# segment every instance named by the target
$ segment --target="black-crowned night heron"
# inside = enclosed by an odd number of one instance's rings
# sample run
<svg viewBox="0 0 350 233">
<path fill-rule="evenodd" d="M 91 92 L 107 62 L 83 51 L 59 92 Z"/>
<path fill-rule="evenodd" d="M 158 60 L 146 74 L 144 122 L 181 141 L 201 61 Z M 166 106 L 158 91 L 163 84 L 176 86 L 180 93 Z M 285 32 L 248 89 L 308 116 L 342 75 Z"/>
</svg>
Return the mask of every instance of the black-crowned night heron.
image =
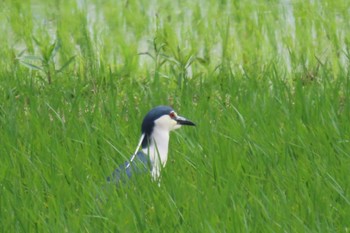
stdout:
<svg viewBox="0 0 350 233">
<path fill-rule="evenodd" d="M 111 177 L 108 177 L 108 181 L 114 180 L 118 182 L 121 180 L 126 180 L 126 178 L 130 178 L 134 173 L 142 173 L 148 171 L 150 172 L 153 179 L 156 180 L 159 178 L 161 170 L 166 164 L 168 157 L 168 150 L 170 131 L 180 128 L 183 125 L 195 126 L 195 124 L 186 118 L 177 115 L 177 114 L 171 107 L 165 106 L 158 106 L 149 111 L 143 120 L 141 130 L 142 134 L 135 152 L 129 161 L 118 167 L 113 173 Z M 138 149 L 142 146 L 141 150 Z"/>
</svg>

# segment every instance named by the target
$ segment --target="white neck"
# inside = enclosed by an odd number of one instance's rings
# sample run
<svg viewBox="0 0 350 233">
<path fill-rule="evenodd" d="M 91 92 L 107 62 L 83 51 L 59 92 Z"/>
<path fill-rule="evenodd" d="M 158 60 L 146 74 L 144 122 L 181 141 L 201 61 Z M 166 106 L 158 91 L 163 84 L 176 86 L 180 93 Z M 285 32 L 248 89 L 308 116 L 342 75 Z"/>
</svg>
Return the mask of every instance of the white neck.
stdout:
<svg viewBox="0 0 350 233">
<path fill-rule="evenodd" d="M 142 149 L 143 153 L 148 154 L 152 165 L 152 169 L 151 173 L 153 178 L 155 180 L 160 176 L 160 172 L 162 168 L 166 165 L 168 154 L 169 135 L 169 131 L 168 130 L 160 129 L 154 129 L 150 139 L 150 145 L 146 148 Z"/>
</svg>

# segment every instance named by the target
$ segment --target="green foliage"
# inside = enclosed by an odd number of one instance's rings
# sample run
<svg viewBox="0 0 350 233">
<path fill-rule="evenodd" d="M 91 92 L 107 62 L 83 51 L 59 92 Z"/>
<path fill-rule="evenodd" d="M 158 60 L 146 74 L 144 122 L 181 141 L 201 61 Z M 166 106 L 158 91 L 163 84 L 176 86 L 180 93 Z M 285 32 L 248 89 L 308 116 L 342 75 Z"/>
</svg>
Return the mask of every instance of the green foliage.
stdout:
<svg viewBox="0 0 350 233">
<path fill-rule="evenodd" d="M 26 55 L 22 56 L 22 55 L 24 51 L 19 54 L 18 58 L 21 63 L 22 64 L 31 69 L 41 71 L 46 76 L 48 85 L 49 84 L 51 84 L 52 80 L 52 76 L 57 74 L 63 71 L 69 64 L 73 62 L 75 56 L 73 56 L 58 69 L 56 69 L 55 64 L 55 58 L 60 48 L 60 45 L 58 40 L 54 42 L 54 43 L 50 45 L 46 45 L 39 42 L 37 39 L 33 38 L 36 44 L 39 48 L 41 55 L 42 56 Z M 39 65 L 36 65 L 35 62 L 39 62 Z"/>
<path fill-rule="evenodd" d="M 4 1 L 0 3 L 0 154 L 0 232 L 348 232 L 350 228 L 350 175 L 350 128 L 349 17 L 350 2 L 345 0 L 327 1 L 203 1 L 184 2 L 168 1 L 67 1 L 40 1 Z M 118 188 L 106 182 L 106 177 L 133 152 L 138 140 L 142 118 L 149 109 L 160 104 L 172 105 L 179 113 L 196 122 L 197 128 L 183 128 L 171 134 L 169 161 L 163 172 L 160 187 L 146 175 Z"/>
</svg>

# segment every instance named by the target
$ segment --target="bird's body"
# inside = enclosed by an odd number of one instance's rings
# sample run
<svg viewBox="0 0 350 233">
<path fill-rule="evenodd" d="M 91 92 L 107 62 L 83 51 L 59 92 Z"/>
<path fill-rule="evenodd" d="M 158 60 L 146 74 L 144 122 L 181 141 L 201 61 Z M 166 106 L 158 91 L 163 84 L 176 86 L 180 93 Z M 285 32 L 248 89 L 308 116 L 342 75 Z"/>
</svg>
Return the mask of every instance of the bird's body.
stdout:
<svg viewBox="0 0 350 233">
<path fill-rule="evenodd" d="M 114 179 L 118 182 L 131 178 L 132 174 L 139 173 L 150 172 L 154 181 L 159 178 L 161 170 L 166 164 L 168 156 L 168 148 L 170 136 L 170 131 L 180 128 L 183 125 L 195 125 L 194 123 L 182 117 L 178 116 L 172 108 L 167 106 L 158 106 L 151 110 L 144 118 L 141 129 L 142 133 L 140 141 L 135 153 L 130 160 L 131 161 L 126 162 L 117 168 L 112 175 L 112 179 Z M 143 148 L 139 151 L 140 144 Z M 111 178 L 107 179 L 111 181 Z"/>
<path fill-rule="evenodd" d="M 124 182 L 132 177 L 133 174 L 139 174 L 146 173 L 152 170 L 150 162 L 148 156 L 141 151 L 140 151 L 135 155 L 135 159 L 132 163 L 128 162 L 126 162 L 115 169 L 112 175 L 112 176 L 107 178 L 107 181 L 113 181 L 120 182 L 120 181 Z"/>
</svg>

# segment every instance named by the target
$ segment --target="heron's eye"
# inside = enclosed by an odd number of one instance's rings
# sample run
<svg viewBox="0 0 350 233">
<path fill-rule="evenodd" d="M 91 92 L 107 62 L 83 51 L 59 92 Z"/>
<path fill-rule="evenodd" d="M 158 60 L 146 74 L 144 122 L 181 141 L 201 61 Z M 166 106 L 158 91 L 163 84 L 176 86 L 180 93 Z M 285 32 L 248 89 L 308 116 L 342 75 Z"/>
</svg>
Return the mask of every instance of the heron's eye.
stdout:
<svg viewBox="0 0 350 233">
<path fill-rule="evenodd" d="M 169 113 L 170 118 L 172 118 L 172 119 L 176 117 L 176 113 L 172 111 L 172 112 Z"/>
</svg>

